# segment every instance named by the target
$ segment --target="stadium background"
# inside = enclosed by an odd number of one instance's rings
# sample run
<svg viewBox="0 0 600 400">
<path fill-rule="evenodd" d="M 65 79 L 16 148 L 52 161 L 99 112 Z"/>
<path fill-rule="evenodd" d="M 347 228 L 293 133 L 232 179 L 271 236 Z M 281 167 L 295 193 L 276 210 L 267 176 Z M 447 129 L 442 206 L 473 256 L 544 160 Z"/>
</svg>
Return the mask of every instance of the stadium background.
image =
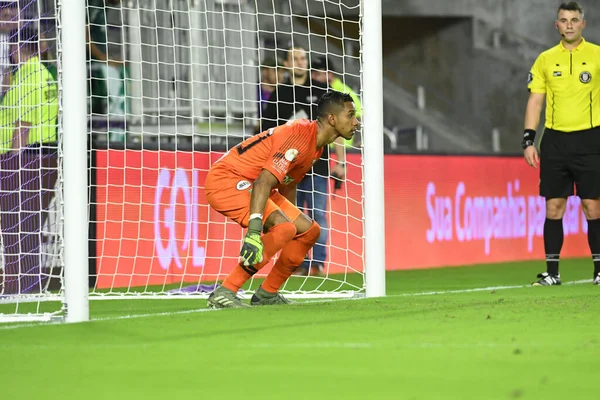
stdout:
<svg viewBox="0 0 600 400">
<path fill-rule="evenodd" d="M 384 131 L 386 177 L 386 268 L 391 270 L 450 266 L 535 259 L 543 257 L 541 198 L 535 198 L 538 177 L 520 161 L 519 138 L 527 93 L 525 86 L 527 71 L 538 53 L 557 41 L 553 25 L 554 3 L 542 0 L 458 1 L 383 1 Z M 157 281 L 186 268 L 211 268 L 179 248 L 180 263 L 173 256 L 169 265 L 157 265 L 156 254 L 162 228 L 149 230 L 148 246 L 137 247 L 123 232 L 136 235 L 142 225 L 152 226 L 155 215 L 152 210 L 160 168 L 178 168 L 166 160 L 176 153 L 185 155 L 192 151 L 220 154 L 252 133 L 257 116 L 252 110 L 256 109 L 256 83 L 260 61 L 272 56 L 281 58 L 281 50 L 292 43 L 319 53 L 327 51 L 343 79 L 359 92 L 358 0 L 347 0 L 342 7 L 321 1 L 235 1 L 211 0 L 195 3 L 185 0 L 163 2 L 122 0 L 126 12 L 107 7 L 108 52 L 132 62 L 124 72 L 128 97 L 123 116 L 89 114 L 91 202 L 90 272 L 131 273 L 133 252 L 142 251 L 146 256 L 140 271 L 151 272 Z M 211 45 L 205 60 L 226 59 L 227 79 L 244 83 L 235 86 L 220 83 L 219 67 L 209 71 L 214 82 L 199 88 L 193 88 L 194 56 L 188 47 L 191 21 L 183 17 L 185 10 L 224 11 L 224 17 L 197 21 Z M 362 258 L 347 260 L 341 249 L 357 238 L 343 234 L 348 221 L 338 216 L 352 212 L 358 219 L 363 215 L 359 205 L 350 211 L 347 201 L 337 201 L 334 193 L 329 204 L 333 210 L 330 255 L 331 272 L 341 272 L 336 266 L 351 263 L 361 270 Z M 145 174 L 143 183 L 154 187 L 147 195 L 147 214 L 133 208 L 124 214 L 134 195 L 126 193 L 121 166 L 104 162 L 125 149 L 128 161 L 157 172 L 152 176 Z M 565 225 L 567 234 L 565 257 L 587 256 L 586 227 L 577 198 L 573 198 Z M 20 0 L 40 21 L 40 28 L 51 43 L 54 32 L 54 0 Z M 523 196 L 525 207 L 509 206 L 524 231 L 503 227 L 509 215 L 503 202 Z M 241 26 L 259 28 L 257 37 L 240 39 L 236 31 Z M 475 199 L 472 213 L 458 197 L 457 187 L 464 187 L 464 197 Z M 353 188 L 351 179 L 347 184 L 349 198 L 360 201 L 360 187 Z M 124 216 L 143 213 L 139 222 L 125 228 Z M 106 198 L 107 187 L 123 189 L 121 197 Z M 473 233 L 462 237 L 458 230 L 469 219 Z M 241 45 L 241 52 L 218 49 L 223 43 Z M 585 34 L 597 38 L 600 29 L 589 23 Z M 593 10 L 600 2 L 586 1 L 587 10 Z M 126 133 L 126 140 L 115 139 L 114 131 Z M 200 161 L 206 169 L 213 154 Z M 318 18 L 325 15 L 331 19 L 327 26 Z M 360 182 L 359 170 L 348 170 Z M 174 228 L 177 238 L 186 224 Z M 401 259 L 391 252 L 402 248 Z M 156 162 L 158 152 L 167 155 Z M 230 11 L 242 10 L 241 17 Z M 224 250 L 217 245 L 215 255 Z M 194 178 L 186 171 L 190 184 Z M 256 20 L 249 16 L 257 10 Z"/>
<path fill-rule="evenodd" d="M 537 171 L 527 168 L 520 158 L 519 140 L 527 91 L 525 87 L 527 72 L 537 53 L 558 40 L 552 25 L 554 9 L 545 1 L 505 1 L 471 1 L 383 1 L 384 101 L 386 192 L 386 268 L 390 270 L 467 265 L 543 258 L 542 227 L 544 216 L 542 199 L 537 196 Z M 164 117 L 172 98 L 158 98 L 166 104 L 132 104 L 131 117 L 126 121 L 129 134 L 126 151 L 142 149 L 150 155 L 158 148 L 184 153 L 189 150 L 224 150 L 250 133 L 252 127 L 234 109 L 212 117 L 211 132 L 202 131 L 202 124 L 188 123 L 185 118 Z M 301 1 L 275 2 L 257 1 L 255 6 L 264 12 L 276 11 L 288 24 L 266 18 L 257 21 L 262 33 L 257 42 L 244 44 L 249 50 L 255 45 L 264 58 L 276 47 L 291 42 L 318 52 L 327 48 L 330 53 L 357 54 L 352 41 L 342 50 L 340 41 L 323 39 L 324 26 L 309 17 L 323 15 L 323 3 Z M 93 271 L 103 267 L 110 272 L 132 269 L 131 258 L 117 258 L 118 251 L 131 255 L 127 243 L 114 240 L 123 231 L 121 223 L 107 231 L 102 216 L 123 216 L 121 203 L 110 200 L 104 209 L 104 197 L 93 202 L 103 209 L 96 221 Z M 565 224 L 566 230 L 565 257 L 582 257 L 588 254 L 585 221 L 577 199 L 573 197 Z M 330 246 L 331 272 L 339 272 L 335 265 L 344 265 L 346 254 L 335 249 L 353 244 L 343 235 L 345 220 L 333 213 Z M 183 266 L 172 260 L 168 268 L 149 261 L 141 268 L 161 280 L 163 273 L 178 277 L 178 269 L 208 267 L 180 250 Z M 105 130 L 118 121 L 94 117 L 91 124 L 94 147 L 102 151 L 118 148 L 119 143 L 106 142 Z M 357 59 L 333 57 L 348 83 L 359 90 Z M 350 7 L 340 14 L 339 32 L 356 39 L 356 11 Z M 102 194 L 109 180 L 112 188 L 122 175 L 117 167 L 112 174 L 110 166 L 97 186 L 96 194 Z M 333 193 L 329 205 L 343 216 L 347 202 L 339 201 Z M 131 93 L 162 93 L 162 87 L 134 88 Z M 466 222 L 474 233 L 462 236 L 458 231 Z M 147 168 L 157 169 L 160 165 L 143 156 Z M 591 23 L 586 32 L 591 38 L 600 33 Z M 465 198 L 474 198 L 472 211 L 465 211 Z M 160 122 L 151 114 L 154 106 L 161 110 Z M 165 60 L 178 55 L 158 53 L 158 59 Z M 155 186 L 156 177 L 146 176 L 148 186 Z M 511 198 L 522 199 L 525 205 L 512 205 Z M 349 261 L 360 270 L 361 258 Z M 457 189 L 464 186 L 463 199 L 458 198 Z M 331 7 L 326 14 L 334 18 L 336 7 Z M 248 92 L 232 93 L 230 88 L 228 96 L 240 96 Z M 147 260 L 152 260 L 152 249 L 148 248 Z M 223 249 L 212 243 L 217 255 Z M 359 200 L 361 191 L 349 195 Z M 360 216 L 360 207 L 355 207 L 354 215 Z M 139 225 L 130 227 L 136 236 Z M 140 144 L 142 126 L 146 136 Z M 516 214 L 514 224 L 505 223 Z M 224 19 L 224 25 L 238 22 Z M 394 255 L 401 248 L 402 258 Z M 101 257 L 95 252 L 103 248 Z M 104 171 L 104 164 L 95 171 Z M 123 17 L 119 12 L 111 17 Z M 594 1 L 586 6 L 593 9 Z M 164 167 L 175 168 L 167 162 Z"/>
<path fill-rule="evenodd" d="M 206 312 L 205 300 L 182 296 L 158 301 L 150 291 L 131 300 L 90 301 L 91 322 L 75 324 L 17 322 L 0 325 L 0 344 L 4 368 L 0 381 L 5 398 L 148 399 L 178 397 L 332 399 L 396 398 L 433 399 L 596 399 L 600 336 L 597 315 L 597 287 L 590 285 L 591 262 L 585 237 L 586 227 L 577 198 L 571 198 L 564 222 L 566 235 L 562 287 L 533 288 L 528 284 L 543 267 L 542 230 L 543 200 L 537 196 L 538 173 L 523 163 L 520 147 L 526 75 L 535 54 L 558 40 L 552 25 L 557 0 L 383 0 L 386 248 L 386 297 L 347 301 L 301 300 L 299 305 Z M 218 66 L 212 72 L 216 84 L 191 99 L 185 29 L 175 29 L 188 5 L 213 10 L 234 8 L 238 0 L 123 0 L 124 6 L 145 9 L 138 22 L 129 14 L 108 12 L 111 51 L 126 55 L 134 50 L 147 69 L 126 71 L 132 98 L 124 117 L 89 115 L 90 206 L 90 271 L 95 278 L 97 267 L 117 272 L 115 282 L 97 281 L 98 286 L 130 285 L 130 279 L 151 277 L 167 284 L 196 269 L 224 246 L 203 230 L 181 223 L 165 226 L 154 215 L 171 212 L 194 221 L 203 217 L 202 196 L 199 190 L 207 165 L 252 131 L 253 117 L 243 110 L 255 110 L 255 93 L 234 85 L 226 96 L 250 101 L 229 101 L 230 109 L 220 99 L 224 91 Z M 274 47 L 287 47 L 293 32 L 300 46 L 310 42 L 312 50 L 357 56 L 357 48 L 334 38 L 323 41 L 323 26 L 309 16 L 332 15 L 333 37 L 342 32 L 332 0 L 239 0 L 242 5 L 261 14 L 242 23 L 262 26 L 259 36 L 249 37 L 245 47 L 264 56 Z M 348 262 L 348 245 L 359 246 L 347 232 L 361 229 L 351 225 L 361 216 L 362 204 L 350 202 L 358 193 L 360 152 L 349 150 L 349 179 L 342 191 L 332 194 L 331 270 Z M 240 18 L 196 21 L 204 34 L 213 32 L 213 44 L 236 39 Z M 56 313 L 62 302 L 0 303 L 0 313 Z M 33 6 L 50 41 L 54 34 L 53 0 L 21 0 Z M 350 84 L 360 90 L 356 59 L 333 57 Z M 600 32 L 595 22 L 600 1 L 587 0 L 587 37 L 593 40 Z M 227 54 L 230 77 L 241 73 L 240 53 Z M 241 232 L 226 227 L 231 254 L 235 255 Z M 345 21 L 355 21 L 354 0 L 343 0 Z M 144 24 L 143 35 L 134 36 L 117 26 Z M 338 274 L 349 282 L 362 286 L 361 274 Z M 247 83 L 259 76 L 256 64 L 248 66 Z M 204 106 L 215 112 L 196 122 L 190 116 L 201 116 Z M 291 277 L 292 290 L 309 278 Z M 342 30 L 349 37 L 358 37 L 351 24 Z M 199 237 L 212 243 L 209 249 L 194 243 Z M 61 229 L 59 219 L 44 230 Z M 60 254 L 59 242 L 49 239 L 50 245 Z M 132 260 L 137 257 L 140 263 L 132 276 Z M 225 57 L 215 45 L 213 57 Z"/>
</svg>

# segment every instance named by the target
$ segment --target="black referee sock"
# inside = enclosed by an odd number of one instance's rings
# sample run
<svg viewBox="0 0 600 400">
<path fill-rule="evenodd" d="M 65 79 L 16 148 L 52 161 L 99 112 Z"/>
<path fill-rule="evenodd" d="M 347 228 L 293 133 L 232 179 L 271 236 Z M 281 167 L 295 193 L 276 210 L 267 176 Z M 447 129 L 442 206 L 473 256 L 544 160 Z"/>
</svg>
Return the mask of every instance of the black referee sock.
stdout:
<svg viewBox="0 0 600 400">
<path fill-rule="evenodd" d="M 559 264 L 560 254 L 564 239 L 562 219 L 550 219 L 546 218 L 544 225 L 543 237 L 546 256 L 547 271 L 550 275 L 557 276 L 559 273 Z"/>
<path fill-rule="evenodd" d="M 594 278 L 600 273 L 600 219 L 595 219 L 593 220 L 588 220 L 588 241 L 589 245 L 592 255 L 594 266 Z"/>
</svg>

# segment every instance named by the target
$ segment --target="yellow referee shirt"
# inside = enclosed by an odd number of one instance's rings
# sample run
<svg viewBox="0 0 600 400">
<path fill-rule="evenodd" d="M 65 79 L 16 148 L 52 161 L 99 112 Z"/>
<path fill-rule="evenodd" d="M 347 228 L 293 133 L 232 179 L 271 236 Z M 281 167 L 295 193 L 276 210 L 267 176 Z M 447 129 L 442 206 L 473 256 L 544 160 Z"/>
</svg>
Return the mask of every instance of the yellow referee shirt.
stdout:
<svg viewBox="0 0 600 400">
<path fill-rule="evenodd" d="M 528 87 L 531 93 L 546 94 L 546 128 L 567 132 L 583 130 L 600 126 L 600 46 L 582 40 L 577 48 L 570 51 L 564 48 L 561 42 L 556 46 L 541 53 L 535 62 L 528 76 Z"/>
</svg>

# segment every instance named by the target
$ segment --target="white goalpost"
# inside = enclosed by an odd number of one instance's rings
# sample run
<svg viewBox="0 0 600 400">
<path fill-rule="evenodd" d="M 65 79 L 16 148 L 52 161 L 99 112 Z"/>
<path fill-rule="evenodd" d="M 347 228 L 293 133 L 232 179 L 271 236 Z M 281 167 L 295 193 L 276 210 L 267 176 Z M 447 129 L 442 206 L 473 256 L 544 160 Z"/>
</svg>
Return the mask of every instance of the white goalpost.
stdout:
<svg viewBox="0 0 600 400">
<path fill-rule="evenodd" d="M 62 132 L 64 191 L 63 213 L 64 217 L 64 304 L 66 322 L 79 322 L 89 320 L 88 283 L 88 213 L 88 181 L 87 138 L 83 133 L 87 129 L 86 86 L 81 83 L 86 81 L 85 55 L 86 51 L 85 36 L 80 33 L 85 30 L 85 9 L 81 0 L 57 0 L 60 18 L 57 31 L 61 33 L 60 48 L 62 72 L 61 80 L 62 86 Z"/>
<path fill-rule="evenodd" d="M 382 7 L 381 0 L 369 1 L 368 7 L 364 7 L 362 47 L 363 51 L 363 96 L 366 106 L 363 132 L 368 132 L 364 141 L 364 171 L 366 258 L 365 263 L 366 279 L 365 284 L 367 297 L 379 297 L 385 295 L 385 239 L 384 174 L 383 151 L 384 147 L 383 138 L 383 71 L 382 40 Z"/>
<path fill-rule="evenodd" d="M 325 218 L 328 235 L 306 259 L 307 270 L 291 277 L 280 290 L 291 298 L 377 297 L 385 295 L 385 254 L 384 243 L 381 0 L 335 0 L 53 0 L 46 0 L 36 11 L 34 18 L 52 20 L 55 27 L 40 35 L 47 66 L 56 65 L 59 98 L 57 178 L 51 207 L 40 202 L 39 213 L 46 216 L 40 237 L 51 237 L 38 251 L 43 262 L 38 272 L 46 284 L 33 291 L 0 292 L 0 322 L 63 319 L 69 323 L 89 320 L 89 300 L 206 298 L 216 283 L 221 282 L 236 264 L 244 230 L 209 207 L 202 188 L 210 165 L 244 139 L 262 130 L 270 93 L 279 85 L 290 85 L 297 61 L 287 57 L 289 48 L 302 48 L 307 58 L 306 75 L 316 71 L 316 59 L 325 60 L 325 75 L 315 75 L 312 80 L 325 79 L 322 85 L 331 88 L 335 79 L 356 92 L 363 105 L 361 136 L 344 147 L 346 176 L 341 187 L 329 176 L 337 158 L 333 147 L 327 172 L 314 172 L 327 189 L 305 190 L 304 210 L 316 219 Z M 272 263 L 257 273 L 240 294 L 243 298 L 254 291 L 272 267 Z M 295 99 L 309 110 L 316 104 L 316 98 Z M 9 272 L 18 280 L 27 274 L 22 266 Z M 7 274 L 6 250 L 0 259 L 0 273 Z M 277 120 L 291 118 L 283 114 L 277 107 Z M 307 116 L 294 109 L 294 117 Z"/>
</svg>

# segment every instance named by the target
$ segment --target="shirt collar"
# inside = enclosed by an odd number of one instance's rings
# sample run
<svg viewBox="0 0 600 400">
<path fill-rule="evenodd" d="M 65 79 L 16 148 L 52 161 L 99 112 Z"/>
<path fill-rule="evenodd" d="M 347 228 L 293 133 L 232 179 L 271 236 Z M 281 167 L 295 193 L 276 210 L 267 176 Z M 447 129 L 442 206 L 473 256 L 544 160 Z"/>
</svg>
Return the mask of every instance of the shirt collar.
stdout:
<svg viewBox="0 0 600 400">
<path fill-rule="evenodd" d="M 585 39 L 582 36 L 582 40 L 580 43 L 574 50 L 575 51 L 577 51 L 581 50 L 585 47 L 586 43 Z M 561 40 L 559 44 L 561 51 L 569 51 L 564 46 L 562 40 Z"/>
</svg>

